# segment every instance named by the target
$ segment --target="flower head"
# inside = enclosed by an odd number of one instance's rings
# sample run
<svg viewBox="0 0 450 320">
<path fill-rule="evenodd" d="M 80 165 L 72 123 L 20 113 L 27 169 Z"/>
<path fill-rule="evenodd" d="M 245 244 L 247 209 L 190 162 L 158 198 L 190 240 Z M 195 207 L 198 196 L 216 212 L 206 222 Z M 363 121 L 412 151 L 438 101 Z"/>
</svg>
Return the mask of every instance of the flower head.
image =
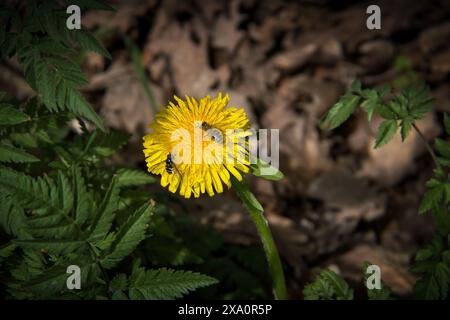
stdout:
<svg viewBox="0 0 450 320">
<path fill-rule="evenodd" d="M 249 172 L 248 141 L 245 139 L 253 133 L 249 130 L 250 124 L 244 110 L 231 107 L 227 108 L 230 96 L 223 97 L 220 93 L 214 100 L 208 96 L 198 100 L 186 96 L 186 101 L 174 96 L 176 104 L 169 101 L 169 105 L 156 115 L 154 123 L 150 125 L 152 132 L 144 137 L 144 150 L 148 171 L 154 174 L 161 175 L 161 185 L 174 193 L 178 190 L 181 195 L 188 199 L 193 195 L 197 197 L 206 192 L 211 196 L 223 192 L 223 183 L 229 188 L 231 184 L 231 174 L 237 179 L 242 181 L 242 174 Z"/>
</svg>

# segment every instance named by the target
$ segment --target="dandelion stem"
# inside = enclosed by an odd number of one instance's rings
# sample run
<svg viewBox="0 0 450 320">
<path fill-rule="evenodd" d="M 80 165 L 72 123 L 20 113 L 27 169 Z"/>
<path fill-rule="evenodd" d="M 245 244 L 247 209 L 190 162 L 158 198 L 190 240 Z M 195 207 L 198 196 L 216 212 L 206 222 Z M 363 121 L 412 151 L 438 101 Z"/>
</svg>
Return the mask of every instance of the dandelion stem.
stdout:
<svg viewBox="0 0 450 320">
<path fill-rule="evenodd" d="M 239 182 L 236 178 L 232 178 L 232 182 L 233 188 L 249 212 L 252 219 L 255 224 L 263 246 L 271 275 L 272 277 L 272 284 L 274 296 L 276 300 L 283 300 L 287 299 L 287 295 L 284 274 L 280 258 L 267 221 L 263 213 L 263 208 L 249 189 L 247 183 L 244 181 Z"/>
</svg>

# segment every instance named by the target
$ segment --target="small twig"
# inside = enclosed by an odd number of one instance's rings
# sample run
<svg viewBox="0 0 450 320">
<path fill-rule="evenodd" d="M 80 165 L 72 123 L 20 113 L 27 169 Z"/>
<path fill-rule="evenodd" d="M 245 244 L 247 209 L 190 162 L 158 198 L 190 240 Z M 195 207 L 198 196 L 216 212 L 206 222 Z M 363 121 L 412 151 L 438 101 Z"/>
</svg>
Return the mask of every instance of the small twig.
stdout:
<svg viewBox="0 0 450 320">
<path fill-rule="evenodd" d="M 415 130 L 417 133 L 420 139 L 423 143 L 427 149 L 432 158 L 435 163 L 436 167 L 441 170 L 441 166 L 435 153 L 432 147 L 420 130 L 416 125 L 416 124 L 413 123 L 412 125 Z"/>
</svg>

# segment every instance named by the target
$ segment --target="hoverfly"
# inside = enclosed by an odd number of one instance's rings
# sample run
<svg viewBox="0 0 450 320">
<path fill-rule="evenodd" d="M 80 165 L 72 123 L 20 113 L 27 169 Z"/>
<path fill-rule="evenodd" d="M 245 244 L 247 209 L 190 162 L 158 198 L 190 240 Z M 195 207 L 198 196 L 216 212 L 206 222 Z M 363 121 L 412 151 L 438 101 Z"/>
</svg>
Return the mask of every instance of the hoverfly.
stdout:
<svg viewBox="0 0 450 320">
<path fill-rule="evenodd" d="M 180 180 L 180 182 L 183 178 L 180 172 L 177 168 L 175 164 L 173 162 L 173 158 L 171 153 L 169 153 L 166 158 L 165 163 L 165 169 L 168 174 L 172 175 L 174 173 L 174 169 L 176 172 Z M 191 185 L 190 189 L 192 193 L 195 193 L 193 188 Z"/>
<path fill-rule="evenodd" d="M 213 128 L 212 126 L 205 121 L 202 121 L 201 126 L 201 127 L 204 131 L 208 131 L 208 130 Z"/>
<path fill-rule="evenodd" d="M 201 124 L 201 128 L 206 132 L 210 131 L 208 134 L 212 141 L 219 143 L 222 143 L 223 139 L 222 133 L 219 129 L 215 128 L 211 125 L 205 121 L 204 120 Z"/>
<path fill-rule="evenodd" d="M 169 153 L 166 158 L 165 163 L 165 169 L 168 174 L 173 174 L 175 169 L 177 173 L 181 176 L 180 172 L 178 170 L 173 162 L 171 153 Z"/>
</svg>

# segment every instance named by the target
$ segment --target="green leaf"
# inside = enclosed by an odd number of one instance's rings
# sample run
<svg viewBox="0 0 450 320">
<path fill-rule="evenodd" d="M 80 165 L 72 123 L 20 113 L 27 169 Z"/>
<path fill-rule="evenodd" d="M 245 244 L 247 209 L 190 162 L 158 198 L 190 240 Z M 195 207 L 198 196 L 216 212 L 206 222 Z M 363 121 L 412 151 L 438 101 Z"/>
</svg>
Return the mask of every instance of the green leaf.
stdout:
<svg viewBox="0 0 450 320">
<path fill-rule="evenodd" d="M 26 281 L 41 274 L 46 267 L 46 260 L 43 254 L 36 250 L 27 249 L 23 249 L 23 255 L 22 255 L 19 263 L 14 265 L 10 271 L 13 278 L 20 281 Z"/>
<path fill-rule="evenodd" d="M 129 217 L 125 224 L 122 225 L 117 233 L 110 252 L 101 262 L 104 267 L 109 269 L 113 267 L 125 257 L 128 256 L 145 237 L 146 232 L 152 211 L 152 206 L 149 204 L 144 204 Z"/>
<path fill-rule="evenodd" d="M 74 204 L 72 189 L 65 175 L 61 172 L 57 172 L 56 177 L 56 182 L 47 176 L 40 177 L 35 179 L 31 177 L 9 169 L 0 168 L 0 179 L 4 179 L 0 187 L 7 194 L 16 196 L 17 203 L 26 208 L 33 209 L 33 215 L 23 220 L 25 223 L 24 229 L 27 233 L 35 237 L 28 246 L 40 245 L 39 242 L 48 243 L 48 250 L 55 252 L 67 251 L 57 244 L 65 242 L 69 245 L 75 245 L 78 240 L 85 239 L 84 235 L 76 221 L 69 216 Z"/>
<path fill-rule="evenodd" d="M 79 170 L 74 167 L 72 175 L 72 187 L 74 195 L 74 219 L 80 226 L 84 224 L 87 220 L 91 212 L 92 208 L 92 199 L 90 195 L 87 190 L 84 180 Z"/>
<path fill-rule="evenodd" d="M 362 85 L 361 81 L 356 79 L 356 80 L 353 81 L 350 87 L 350 91 L 357 94 L 361 94 L 362 90 Z"/>
<path fill-rule="evenodd" d="M 118 186 L 120 187 L 137 186 L 149 184 L 153 183 L 158 180 L 146 172 L 141 170 L 131 169 L 126 169 L 124 168 L 117 171 Z"/>
<path fill-rule="evenodd" d="M 7 125 L 14 125 L 25 122 L 30 120 L 30 117 L 27 115 L 18 110 L 11 105 L 4 103 L 0 103 L 0 126 L 2 125 L 6 126 Z"/>
<path fill-rule="evenodd" d="M 373 113 L 374 115 L 377 105 L 377 103 L 371 100 L 365 100 L 361 105 L 362 108 L 367 112 L 368 116 L 368 121 L 371 122 L 373 118 Z"/>
<path fill-rule="evenodd" d="M 439 182 L 427 191 L 423 197 L 419 209 L 419 214 L 423 214 L 436 207 L 440 206 L 443 200 L 446 199 L 450 191 L 450 187 L 448 183 L 443 183 Z"/>
<path fill-rule="evenodd" d="M 7 234 L 13 237 L 22 237 L 28 234 L 24 231 L 25 225 L 25 214 L 23 208 L 20 207 L 15 199 L 15 197 L 11 195 L 7 195 L 0 187 L 1 192 L 0 193 L 0 229 Z"/>
<path fill-rule="evenodd" d="M 335 104 L 321 120 L 321 127 L 328 126 L 330 130 L 334 129 L 338 127 L 349 118 L 351 114 L 355 111 L 360 101 L 360 97 L 352 95 L 346 95 L 341 97 L 339 101 Z"/>
<path fill-rule="evenodd" d="M 379 105 L 376 110 L 379 115 L 383 118 L 389 120 L 397 120 L 398 116 L 385 104 L 381 104 L 383 105 Z"/>
<path fill-rule="evenodd" d="M 104 131 L 106 130 L 104 126 L 103 121 L 95 112 L 80 92 L 74 89 L 68 88 L 66 92 L 67 97 L 66 106 L 69 110 L 73 112 L 77 115 L 84 117 L 88 120 L 92 121 L 97 127 Z"/>
<path fill-rule="evenodd" d="M 90 33 L 85 31 L 86 30 L 77 30 L 76 32 L 72 32 L 70 33 L 72 36 L 72 40 L 76 41 L 82 48 L 91 51 L 93 51 L 105 57 L 106 58 L 111 60 L 111 55 L 97 39 L 97 38 Z"/>
<path fill-rule="evenodd" d="M 111 181 L 111 182 L 104 198 L 98 210 L 98 212 L 90 228 L 90 239 L 94 241 L 103 239 L 106 235 L 110 229 L 113 220 L 115 216 L 115 212 L 118 206 L 120 188 L 117 185 L 117 179 L 115 176 Z"/>
<path fill-rule="evenodd" d="M 119 274 L 118 274 L 111 280 L 110 285 L 112 289 L 117 290 L 126 290 L 128 287 L 128 280 L 126 274 L 121 273 Z"/>
<path fill-rule="evenodd" d="M 378 148 L 386 144 L 392 139 L 396 132 L 398 127 L 397 122 L 396 120 L 384 120 L 380 125 L 378 128 L 376 137 L 375 148 Z"/>
<path fill-rule="evenodd" d="M 443 262 L 435 263 L 432 269 L 416 282 L 414 289 L 415 293 L 421 298 L 429 300 L 446 299 L 448 295 L 450 282 L 450 271 L 449 266 L 443 263 Z"/>
<path fill-rule="evenodd" d="M 217 283 L 217 280 L 211 277 L 197 273 L 186 271 L 168 269 L 164 268 L 156 270 L 148 270 L 146 271 L 141 268 L 137 268 L 130 278 L 130 282 L 129 293 L 130 299 L 137 300 L 150 300 L 154 299 L 163 300 L 179 298 L 186 294 L 190 291 Z"/>
<path fill-rule="evenodd" d="M 450 143 L 441 139 L 437 138 L 436 140 L 435 138 L 435 147 L 440 155 L 448 159 L 450 159 Z"/>
<path fill-rule="evenodd" d="M 403 142 L 407 137 L 412 128 L 413 120 L 409 118 L 406 118 L 401 120 L 400 124 L 401 132 L 401 136 Z"/>
<path fill-rule="evenodd" d="M 419 119 L 423 118 L 426 113 L 433 109 L 435 102 L 430 93 L 430 89 L 422 82 L 414 83 L 403 90 L 402 91 L 402 95 L 399 97 L 404 97 L 408 108 L 410 113 L 414 119 Z"/>
<path fill-rule="evenodd" d="M 108 157 L 114 154 L 128 142 L 130 135 L 125 133 L 117 132 L 110 132 L 107 134 L 99 134 L 94 140 L 92 148 L 92 152 L 97 155 L 103 157 Z"/>
<path fill-rule="evenodd" d="M 88 288 L 98 276 L 100 272 L 98 265 L 95 263 L 91 263 L 84 261 L 74 261 L 65 265 L 56 265 L 46 270 L 41 274 L 28 281 L 22 285 L 23 289 L 31 292 L 39 296 L 50 297 L 60 294 L 64 291 L 69 291 L 67 288 L 67 279 L 71 275 L 67 273 L 67 267 L 72 264 L 78 265 L 81 270 L 80 274 L 81 288 Z"/>
<path fill-rule="evenodd" d="M 77 65 L 67 58 L 65 59 L 55 56 L 48 57 L 47 55 L 40 52 L 38 47 L 34 47 L 20 60 L 24 64 L 25 76 L 31 87 L 37 91 L 48 110 L 52 112 L 64 111 L 71 112 L 77 116 L 83 117 L 95 124 L 100 129 L 105 130 L 102 119 L 98 116 L 83 96 L 77 89 L 78 86 L 86 83 L 86 79 Z"/>
<path fill-rule="evenodd" d="M 58 193 L 59 205 L 58 207 L 62 209 L 61 213 L 64 215 L 68 214 L 69 212 L 72 208 L 74 201 L 72 190 L 70 185 L 66 176 L 62 171 L 58 171 L 57 174 L 57 187 Z"/>
<path fill-rule="evenodd" d="M 13 243 L 21 247 L 35 249 L 48 251 L 48 252 L 61 255 L 69 253 L 74 251 L 87 244 L 84 240 L 72 240 L 54 239 L 56 240 L 50 239 L 49 240 L 43 239 L 36 239 L 34 240 L 12 240 Z"/>
<path fill-rule="evenodd" d="M 449 213 L 445 209 L 445 205 L 441 205 L 443 206 L 435 207 L 432 213 L 433 217 L 436 227 L 437 231 L 442 235 L 446 235 L 450 234 L 450 217 Z M 449 199 L 448 200 L 450 190 L 449 190 L 447 186 L 446 193 L 446 203 L 448 203 Z"/>
<path fill-rule="evenodd" d="M 8 244 L 1 246 L 0 247 L 0 266 L 6 257 L 7 258 L 12 255 L 12 254 L 15 250 L 17 247 L 18 246 L 12 243 L 8 243 Z"/>
<path fill-rule="evenodd" d="M 447 250 L 442 253 L 443 261 L 446 265 L 450 265 L 450 250 Z"/>
<path fill-rule="evenodd" d="M 444 113 L 444 125 L 445 131 L 447 135 L 450 135 L 450 116 L 446 113 Z"/>
<path fill-rule="evenodd" d="M 113 295 L 111 297 L 112 300 L 128 300 L 128 298 L 126 294 L 122 291 L 120 290 L 116 290 L 118 291 L 114 291 Z"/>
<path fill-rule="evenodd" d="M 114 232 L 109 232 L 105 237 L 105 238 L 99 241 L 95 242 L 95 244 L 94 244 L 96 248 L 100 249 L 100 251 L 109 250 L 111 247 L 116 237 L 116 233 Z"/>
<path fill-rule="evenodd" d="M 11 145 L 8 145 L 0 142 L 0 162 L 14 163 L 18 163 L 35 162 L 40 161 L 39 158 Z"/>
<path fill-rule="evenodd" d="M 283 179 L 284 177 L 283 173 L 277 168 L 267 163 L 259 158 L 257 158 L 257 163 L 255 164 L 251 164 L 251 171 L 253 175 L 269 180 L 277 181 Z"/>
<path fill-rule="evenodd" d="M 352 300 L 353 298 L 353 291 L 343 279 L 331 270 L 323 270 L 316 278 L 313 283 L 307 285 L 303 291 L 305 301 L 306 300 Z"/>
<path fill-rule="evenodd" d="M 361 103 L 361 107 L 367 112 L 367 117 L 370 123 L 371 122 L 374 114 L 379 113 L 383 117 L 384 113 L 382 109 L 386 107 L 383 101 L 383 97 L 390 92 L 390 86 L 384 86 L 378 89 L 366 89 L 362 90 L 360 94 L 365 100 Z M 389 119 L 390 117 L 386 118 Z"/>
<path fill-rule="evenodd" d="M 425 249 L 420 249 L 416 254 L 416 258 L 415 256 L 416 261 L 424 261 L 428 259 L 433 256 L 433 251 L 429 248 L 423 248 Z"/>
<path fill-rule="evenodd" d="M 11 169 L 0 166 L 0 181 L 2 182 L 0 185 L 0 189 L 4 192 L 11 195 L 17 195 L 17 198 L 24 207 L 41 207 L 45 206 L 57 208 L 56 197 L 56 187 L 51 179 L 46 176 L 36 179 L 36 180 L 29 176 Z"/>
</svg>

